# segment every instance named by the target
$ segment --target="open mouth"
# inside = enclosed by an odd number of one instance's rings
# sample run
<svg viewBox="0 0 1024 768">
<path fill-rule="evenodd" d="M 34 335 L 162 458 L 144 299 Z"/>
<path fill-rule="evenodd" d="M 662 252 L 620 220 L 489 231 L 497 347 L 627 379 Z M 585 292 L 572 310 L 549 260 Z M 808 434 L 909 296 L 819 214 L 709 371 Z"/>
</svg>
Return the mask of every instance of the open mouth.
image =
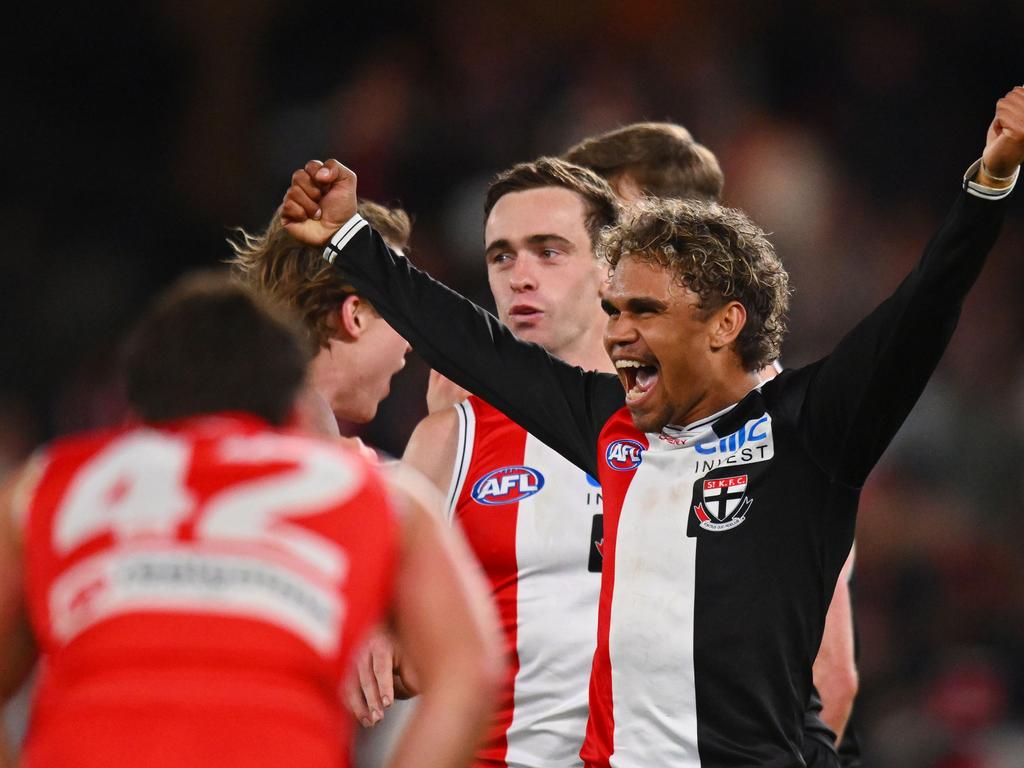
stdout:
<svg viewBox="0 0 1024 768">
<path fill-rule="evenodd" d="M 647 363 L 642 361 L 630 359 L 615 360 L 615 366 L 624 384 L 627 404 L 636 404 L 643 400 L 658 382 L 660 371 L 656 363 Z"/>
</svg>

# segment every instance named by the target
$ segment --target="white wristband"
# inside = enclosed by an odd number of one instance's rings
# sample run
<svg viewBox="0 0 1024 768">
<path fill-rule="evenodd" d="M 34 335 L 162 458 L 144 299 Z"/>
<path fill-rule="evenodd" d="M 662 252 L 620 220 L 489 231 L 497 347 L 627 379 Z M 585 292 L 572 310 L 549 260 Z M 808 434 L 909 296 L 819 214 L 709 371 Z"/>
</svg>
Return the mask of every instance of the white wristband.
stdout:
<svg viewBox="0 0 1024 768">
<path fill-rule="evenodd" d="M 368 226 L 367 222 L 363 218 L 360 214 L 356 213 L 332 236 L 323 253 L 323 258 L 329 263 L 333 264 L 336 257 L 356 234 L 362 229 Z"/>
<path fill-rule="evenodd" d="M 971 180 L 977 175 L 981 167 L 982 161 L 979 157 L 968 169 L 964 176 L 964 187 L 968 194 L 984 199 L 991 200 L 997 200 L 1007 197 L 1013 190 L 1020 172 L 1020 167 L 1015 171 L 1012 177 L 1013 181 L 1007 188 L 994 188 Z"/>
</svg>

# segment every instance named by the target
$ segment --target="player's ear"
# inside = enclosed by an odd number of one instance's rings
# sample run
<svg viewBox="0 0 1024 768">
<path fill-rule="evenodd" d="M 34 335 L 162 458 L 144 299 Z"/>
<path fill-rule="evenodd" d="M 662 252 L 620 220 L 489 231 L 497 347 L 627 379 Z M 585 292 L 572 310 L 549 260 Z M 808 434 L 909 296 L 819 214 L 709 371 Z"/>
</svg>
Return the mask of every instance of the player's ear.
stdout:
<svg viewBox="0 0 1024 768">
<path fill-rule="evenodd" d="M 734 342 L 746 324 L 747 314 L 745 307 L 739 301 L 731 301 L 713 313 L 709 329 L 711 349 L 718 349 L 728 346 Z"/>
<path fill-rule="evenodd" d="M 365 330 L 367 320 L 366 313 L 367 305 L 359 296 L 353 294 L 346 297 L 338 307 L 338 330 L 344 336 L 354 340 L 358 339 Z"/>
<path fill-rule="evenodd" d="M 610 179 L 610 184 L 618 198 L 628 203 L 633 203 L 638 201 L 644 196 L 645 192 L 643 188 L 633 176 L 627 172 L 623 172 Z"/>
</svg>

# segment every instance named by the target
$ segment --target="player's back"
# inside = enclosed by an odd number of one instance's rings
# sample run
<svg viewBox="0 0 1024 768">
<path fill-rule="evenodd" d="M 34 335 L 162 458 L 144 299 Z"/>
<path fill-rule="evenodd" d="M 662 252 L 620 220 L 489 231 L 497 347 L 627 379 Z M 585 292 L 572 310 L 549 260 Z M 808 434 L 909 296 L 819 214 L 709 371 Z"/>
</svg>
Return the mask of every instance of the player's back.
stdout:
<svg viewBox="0 0 1024 768">
<path fill-rule="evenodd" d="M 26 765 L 107 766 L 130 762 L 136 766 L 237 765 L 341 766 L 347 764 L 347 726 L 337 691 L 352 648 L 388 600 L 396 552 L 396 523 L 382 484 L 368 463 L 329 444 L 273 430 L 254 417 L 226 415 L 191 419 L 158 428 L 140 428 L 58 442 L 48 452 L 24 522 L 27 589 L 33 627 L 43 655 L 42 673 L 25 750 Z"/>
</svg>

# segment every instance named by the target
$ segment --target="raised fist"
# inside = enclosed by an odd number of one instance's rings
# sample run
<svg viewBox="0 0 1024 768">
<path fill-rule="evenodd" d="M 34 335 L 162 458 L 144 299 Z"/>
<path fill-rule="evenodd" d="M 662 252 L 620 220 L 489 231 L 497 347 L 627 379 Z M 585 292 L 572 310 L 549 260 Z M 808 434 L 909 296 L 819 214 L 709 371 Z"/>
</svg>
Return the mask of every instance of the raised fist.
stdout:
<svg viewBox="0 0 1024 768">
<path fill-rule="evenodd" d="M 324 246 L 338 229 L 357 212 L 356 184 L 358 180 L 353 172 L 336 160 L 330 158 L 325 164 L 313 159 L 293 174 L 291 185 L 285 195 L 281 210 L 282 222 L 285 228 L 294 238 L 307 245 Z"/>
<path fill-rule="evenodd" d="M 1024 160 L 1024 86 L 1018 86 L 997 102 L 995 116 L 989 128 L 983 158 L 984 168 L 988 175 L 1000 179 L 1009 179 Z"/>
</svg>

